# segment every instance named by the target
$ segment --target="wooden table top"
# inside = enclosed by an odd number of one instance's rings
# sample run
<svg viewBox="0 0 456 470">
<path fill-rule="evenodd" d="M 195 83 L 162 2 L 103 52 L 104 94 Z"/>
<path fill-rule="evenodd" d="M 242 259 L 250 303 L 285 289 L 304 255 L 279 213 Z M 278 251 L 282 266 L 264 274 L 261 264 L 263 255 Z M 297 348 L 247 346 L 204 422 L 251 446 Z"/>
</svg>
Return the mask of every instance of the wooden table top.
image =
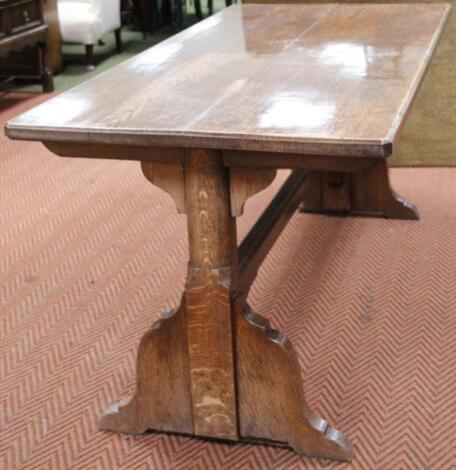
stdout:
<svg viewBox="0 0 456 470">
<path fill-rule="evenodd" d="M 156 145 L 289 152 L 309 154 L 367 156 L 388 156 L 392 151 L 392 145 L 438 41 L 450 9 L 446 4 L 327 5 L 234 5 L 98 76 L 10 121 L 7 125 L 7 133 L 11 138 L 76 143 L 105 143 L 121 145 Z"/>
</svg>

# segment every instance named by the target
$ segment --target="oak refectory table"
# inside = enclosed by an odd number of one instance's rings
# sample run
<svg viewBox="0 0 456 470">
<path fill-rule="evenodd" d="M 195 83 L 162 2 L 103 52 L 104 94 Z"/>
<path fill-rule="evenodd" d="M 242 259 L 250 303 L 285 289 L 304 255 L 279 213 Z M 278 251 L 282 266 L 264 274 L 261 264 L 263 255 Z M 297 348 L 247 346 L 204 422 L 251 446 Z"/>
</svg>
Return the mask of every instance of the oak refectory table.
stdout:
<svg viewBox="0 0 456 470">
<path fill-rule="evenodd" d="M 101 421 L 101 429 L 139 434 L 149 429 L 231 440 L 288 445 L 301 454 L 350 461 L 352 448 L 342 434 L 310 411 L 304 399 L 298 360 L 288 340 L 248 306 L 247 295 L 261 263 L 299 204 L 304 211 L 417 219 L 415 208 L 390 189 L 386 159 L 393 151 L 394 144 L 449 14 L 447 4 L 390 5 L 270 5 L 234 5 L 131 59 L 8 122 L 6 131 L 10 138 L 42 141 L 46 147 L 59 156 L 139 160 L 146 179 L 171 194 L 179 212 L 187 214 L 189 247 L 188 275 L 180 307 L 164 313 L 141 340 L 137 360 L 137 382 L 135 395 L 108 408 Z M 247 198 L 269 185 L 280 167 L 294 170 L 238 248 L 235 225 Z"/>
</svg>

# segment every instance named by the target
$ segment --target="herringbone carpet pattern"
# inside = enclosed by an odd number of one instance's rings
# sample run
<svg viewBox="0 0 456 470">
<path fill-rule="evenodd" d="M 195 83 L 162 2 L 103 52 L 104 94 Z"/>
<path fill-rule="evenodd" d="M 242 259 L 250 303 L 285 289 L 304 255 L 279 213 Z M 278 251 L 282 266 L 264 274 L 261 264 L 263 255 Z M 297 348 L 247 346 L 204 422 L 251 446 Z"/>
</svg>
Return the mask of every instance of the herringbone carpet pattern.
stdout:
<svg viewBox="0 0 456 470">
<path fill-rule="evenodd" d="M 319 469 L 456 469 L 456 169 L 405 169 L 392 171 L 395 188 L 418 204 L 423 218 L 419 223 L 370 219 L 335 218 L 296 214 L 267 259 L 252 290 L 251 305 L 291 338 L 299 354 L 309 405 L 346 433 L 355 447 L 353 466 L 302 458 L 285 449 L 248 445 L 229 445 L 164 434 L 131 437 L 97 431 L 97 420 L 104 406 L 133 390 L 136 347 L 142 334 L 164 307 L 177 305 L 183 283 L 187 253 L 185 217 L 177 215 L 170 197 L 146 182 L 137 163 L 60 159 L 51 155 L 40 144 L 8 141 L 1 133 L 0 152 L 0 469 Z M 250 201 L 245 216 L 238 221 L 241 237 L 247 230 L 286 175 L 282 173 L 273 186 Z M 45 98 L 10 95 L 2 98 L 2 122 Z"/>
</svg>

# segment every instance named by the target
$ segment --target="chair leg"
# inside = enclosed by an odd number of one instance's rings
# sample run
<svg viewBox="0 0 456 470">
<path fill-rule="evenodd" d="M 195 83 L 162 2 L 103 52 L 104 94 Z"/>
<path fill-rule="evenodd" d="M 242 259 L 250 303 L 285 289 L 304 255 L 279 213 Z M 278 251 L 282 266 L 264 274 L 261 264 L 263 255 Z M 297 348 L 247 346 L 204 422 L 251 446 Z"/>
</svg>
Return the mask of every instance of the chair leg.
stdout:
<svg viewBox="0 0 456 470">
<path fill-rule="evenodd" d="M 93 48 L 93 44 L 90 44 L 85 46 L 86 53 L 85 58 L 86 66 L 86 70 L 89 71 L 94 69 L 94 59 Z"/>
<path fill-rule="evenodd" d="M 48 46 L 46 42 L 40 42 L 38 44 L 41 56 L 41 75 L 43 91 L 46 93 L 54 91 L 53 77 L 52 72 L 49 66 L 48 59 Z"/>
<path fill-rule="evenodd" d="M 203 18 L 202 10 L 201 5 L 201 0 L 194 0 L 195 10 L 196 16 L 198 20 L 202 20 Z"/>
<path fill-rule="evenodd" d="M 158 0 L 152 0 L 150 1 L 151 9 L 152 25 L 154 33 L 160 26 L 160 6 L 158 2 Z"/>
<path fill-rule="evenodd" d="M 115 30 L 116 49 L 117 54 L 121 53 L 122 47 L 121 31 L 121 27 L 120 27 Z"/>
<path fill-rule="evenodd" d="M 181 28 L 183 24 L 183 1 L 185 0 L 175 0 L 174 4 L 175 6 L 175 15 L 174 13 L 175 19 L 175 23 L 178 28 Z"/>
<path fill-rule="evenodd" d="M 209 15 L 212 15 L 213 13 L 213 0 L 208 0 L 208 9 Z"/>
<path fill-rule="evenodd" d="M 134 13 L 135 19 L 139 24 L 143 35 L 143 38 L 146 39 L 147 33 L 147 26 L 145 17 L 146 13 L 143 10 L 141 1 L 135 0 L 133 0 Z"/>
</svg>

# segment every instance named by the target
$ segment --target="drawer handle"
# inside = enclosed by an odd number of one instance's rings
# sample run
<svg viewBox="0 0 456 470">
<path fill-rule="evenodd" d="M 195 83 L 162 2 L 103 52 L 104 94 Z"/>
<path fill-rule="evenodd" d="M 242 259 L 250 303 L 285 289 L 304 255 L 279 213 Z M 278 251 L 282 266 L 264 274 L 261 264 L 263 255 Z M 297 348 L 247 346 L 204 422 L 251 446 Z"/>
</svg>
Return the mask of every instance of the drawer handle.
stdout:
<svg viewBox="0 0 456 470">
<path fill-rule="evenodd" d="M 25 22 L 28 23 L 30 21 L 30 17 L 28 12 L 29 11 L 25 10 L 23 12 L 23 17 Z"/>
</svg>

